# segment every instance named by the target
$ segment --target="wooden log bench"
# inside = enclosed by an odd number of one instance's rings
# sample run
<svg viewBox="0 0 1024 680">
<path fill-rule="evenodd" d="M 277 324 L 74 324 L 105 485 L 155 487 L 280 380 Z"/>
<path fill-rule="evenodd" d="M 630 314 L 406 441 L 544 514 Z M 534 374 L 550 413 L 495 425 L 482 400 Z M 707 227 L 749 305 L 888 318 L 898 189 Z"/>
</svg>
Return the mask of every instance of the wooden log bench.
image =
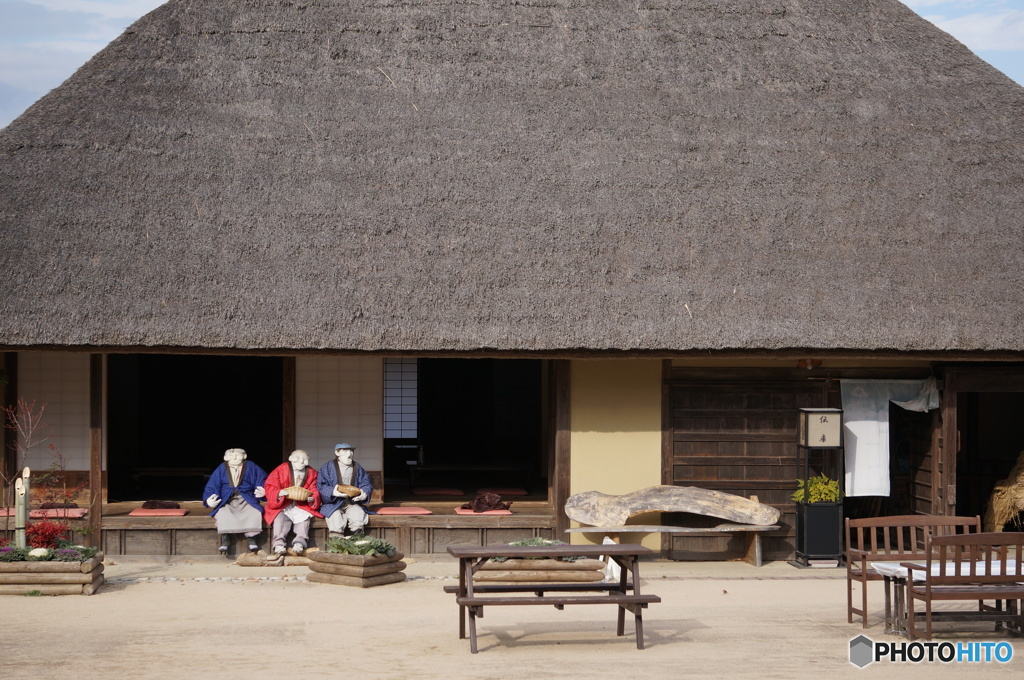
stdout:
<svg viewBox="0 0 1024 680">
<path fill-rule="evenodd" d="M 926 547 L 926 558 L 922 563 L 906 562 L 901 565 L 909 570 L 905 585 L 907 608 L 906 629 L 911 640 L 921 637 L 931 640 L 933 621 L 991 621 L 1008 623 L 1007 630 L 1017 636 L 1024 636 L 1024 532 L 993 532 L 932 537 Z M 950 610 L 934 611 L 935 603 L 952 601 L 977 602 L 977 611 Z M 924 605 L 924 612 L 915 611 L 915 601 Z M 924 633 L 918 633 L 918 621 L 924 622 Z"/>
<path fill-rule="evenodd" d="M 642 612 L 648 605 L 662 601 L 659 596 L 639 593 L 638 557 L 651 553 L 649 549 L 637 545 L 589 546 L 556 545 L 552 546 L 450 546 L 447 551 L 459 560 L 459 586 L 445 586 L 443 591 L 455 594 L 459 612 L 459 639 L 466 638 L 466 617 L 468 613 L 471 653 L 477 653 L 476 619 L 483 617 L 484 606 L 553 606 L 561 611 L 566 605 L 585 604 L 617 605 L 617 636 L 624 636 L 625 612 L 631 612 L 634 617 L 637 649 L 644 649 Z M 489 560 L 496 557 L 520 559 L 551 559 L 570 556 L 596 557 L 601 554 L 608 556 L 622 566 L 621 576 L 616 582 L 530 583 L 476 584 L 472 576 Z M 533 593 L 529 596 L 521 596 L 516 593 Z"/>
<path fill-rule="evenodd" d="M 961 533 L 978 533 L 981 528 L 980 516 L 971 517 L 924 515 L 901 515 L 897 516 L 852 519 L 846 518 L 847 554 L 846 552 L 848 622 L 853 623 L 855 615 L 862 617 L 862 628 L 867 628 L 867 586 L 869 582 L 883 580 L 883 576 L 870 566 L 870 562 L 898 562 L 908 560 L 920 560 L 926 557 L 926 543 L 931 537 Z M 860 583 L 861 596 L 860 607 L 854 607 L 853 588 L 854 583 Z M 887 613 L 891 611 L 891 590 L 887 583 L 885 592 Z"/>
<path fill-rule="evenodd" d="M 584 533 L 608 536 L 617 541 L 620 533 L 658 533 L 696 537 L 743 535 L 745 540 L 744 559 L 755 567 L 763 565 L 762 533 L 781 529 L 777 523 L 781 513 L 777 508 L 759 503 L 756 497 L 747 498 L 709 489 L 661 485 L 618 496 L 592 491 L 575 494 L 567 500 L 565 508 L 567 517 L 582 524 L 593 525 L 568 529 L 566 533 Z M 657 525 L 627 524 L 629 518 L 648 512 L 688 513 L 701 519 L 716 518 L 723 521 L 702 526 Z"/>
</svg>

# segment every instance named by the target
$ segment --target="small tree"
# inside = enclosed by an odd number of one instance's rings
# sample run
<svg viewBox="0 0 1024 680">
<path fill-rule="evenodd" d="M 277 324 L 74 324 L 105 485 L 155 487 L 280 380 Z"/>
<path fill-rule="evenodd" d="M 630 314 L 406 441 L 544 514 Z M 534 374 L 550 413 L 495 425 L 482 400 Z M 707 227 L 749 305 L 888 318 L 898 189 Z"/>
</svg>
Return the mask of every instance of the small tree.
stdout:
<svg viewBox="0 0 1024 680">
<path fill-rule="evenodd" d="M 16 404 L 2 409 L 6 417 L 6 427 L 18 433 L 10 451 L 14 461 L 13 474 L 8 474 L 11 465 L 0 466 L 0 475 L 4 486 L 3 502 L 6 507 L 14 507 L 14 481 L 25 465 L 31 452 L 49 440 L 48 426 L 43 419 L 46 403 L 37 406 L 35 401 L 30 402 L 19 398 Z M 67 461 L 56 446 L 50 442 L 49 447 L 53 460 L 47 470 L 38 476 L 35 486 L 42 489 L 41 499 L 45 503 L 57 503 L 68 504 L 73 503 L 85 487 L 85 483 L 69 489 L 67 485 L 66 471 Z M 8 529 L 10 518 L 6 517 L 4 529 Z"/>
</svg>

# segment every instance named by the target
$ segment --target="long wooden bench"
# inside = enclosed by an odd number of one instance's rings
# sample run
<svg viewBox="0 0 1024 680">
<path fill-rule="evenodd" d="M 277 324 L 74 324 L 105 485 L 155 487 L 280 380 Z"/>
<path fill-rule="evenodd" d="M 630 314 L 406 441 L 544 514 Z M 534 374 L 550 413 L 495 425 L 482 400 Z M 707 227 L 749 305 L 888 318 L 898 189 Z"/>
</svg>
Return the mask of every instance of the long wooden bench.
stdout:
<svg viewBox="0 0 1024 680">
<path fill-rule="evenodd" d="M 901 565 L 909 569 L 906 583 L 907 631 L 911 640 L 921 637 L 931 640 L 933 619 L 944 621 L 984 621 L 1009 622 L 1008 631 L 1019 636 L 1024 635 L 1024 532 L 993 532 L 963 535 L 935 536 L 926 543 L 926 559 L 921 563 L 906 562 Z M 977 611 L 950 610 L 934 612 L 935 602 L 974 601 L 978 603 Z M 924 622 L 924 633 L 919 635 L 917 624 L 920 619 Z M 915 612 L 915 601 L 923 604 L 924 612 Z M 993 606 L 985 603 L 989 600 L 994 600 Z"/>
<path fill-rule="evenodd" d="M 969 517 L 925 515 L 900 515 L 846 520 L 847 551 L 846 555 L 848 622 L 853 623 L 855 615 L 862 617 L 862 626 L 867 629 L 867 583 L 883 580 L 883 576 L 869 566 L 871 562 L 893 562 L 924 559 L 927 540 L 936 536 L 981 532 L 981 516 Z M 854 606 L 853 583 L 860 583 L 861 600 L 859 609 Z M 890 594 L 886 591 L 887 602 Z"/>
</svg>

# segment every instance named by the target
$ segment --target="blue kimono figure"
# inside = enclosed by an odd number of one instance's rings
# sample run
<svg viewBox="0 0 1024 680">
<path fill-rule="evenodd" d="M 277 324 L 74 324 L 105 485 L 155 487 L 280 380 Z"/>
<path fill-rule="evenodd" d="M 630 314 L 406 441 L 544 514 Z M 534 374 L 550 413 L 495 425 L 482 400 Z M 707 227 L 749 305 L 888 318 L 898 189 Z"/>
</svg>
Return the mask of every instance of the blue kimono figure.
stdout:
<svg viewBox="0 0 1024 680">
<path fill-rule="evenodd" d="M 248 549 L 254 552 L 260 550 L 256 538 L 262 530 L 262 510 L 259 499 L 265 497 L 264 482 L 268 474 L 257 465 L 246 460 L 248 454 L 242 449 L 228 449 L 224 455 L 224 463 L 213 471 L 203 493 L 204 504 L 214 509 L 210 514 L 214 517 L 218 532 L 221 536 L 221 544 L 218 550 L 221 554 L 227 554 L 232 534 L 243 533 L 248 539 Z"/>
<path fill-rule="evenodd" d="M 353 460 L 355 446 L 345 443 L 341 443 L 335 446 L 336 460 L 326 462 L 318 471 L 317 487 L 321 497 L 320 511 L 326 519 L 330 538 L 341 537 L 347 533 L 352 534 L 360 532 L 368 523 L 368 512 L 366 506 L 372 493 L 372 484 L 369 476 L 363 467 Z M 338 489 L 339 484 L 357 487 L 360 493 L 353 495 Z"/>
</svg>

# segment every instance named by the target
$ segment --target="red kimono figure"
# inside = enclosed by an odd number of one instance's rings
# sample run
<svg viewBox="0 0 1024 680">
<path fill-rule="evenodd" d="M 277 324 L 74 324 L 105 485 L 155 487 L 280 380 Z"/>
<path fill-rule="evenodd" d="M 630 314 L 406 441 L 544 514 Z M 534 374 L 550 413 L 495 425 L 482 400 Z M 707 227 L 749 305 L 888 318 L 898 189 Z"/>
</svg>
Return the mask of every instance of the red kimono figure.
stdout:
<svg viewBox="0 0 1024 680">
<path fill-rule="evenodd" d="M 286 550 L 287 537 L 291 531 L 295 534 L 292 547 L 295 554 L 302 554 L 307 547 L 311 518 L 323 516 L 318 511 L 320 504 L 320 496 L 316 486 L 317 472 L 309 466 L 309 456 L 304 450 L 295 450 L 289 457 L 289 462 L 281 464 L 269 474 L 264 485 L 266 493 L 265 521 L 272 529 L 272 550 L 274 554 L 283 554 Z"/>
</svg>

